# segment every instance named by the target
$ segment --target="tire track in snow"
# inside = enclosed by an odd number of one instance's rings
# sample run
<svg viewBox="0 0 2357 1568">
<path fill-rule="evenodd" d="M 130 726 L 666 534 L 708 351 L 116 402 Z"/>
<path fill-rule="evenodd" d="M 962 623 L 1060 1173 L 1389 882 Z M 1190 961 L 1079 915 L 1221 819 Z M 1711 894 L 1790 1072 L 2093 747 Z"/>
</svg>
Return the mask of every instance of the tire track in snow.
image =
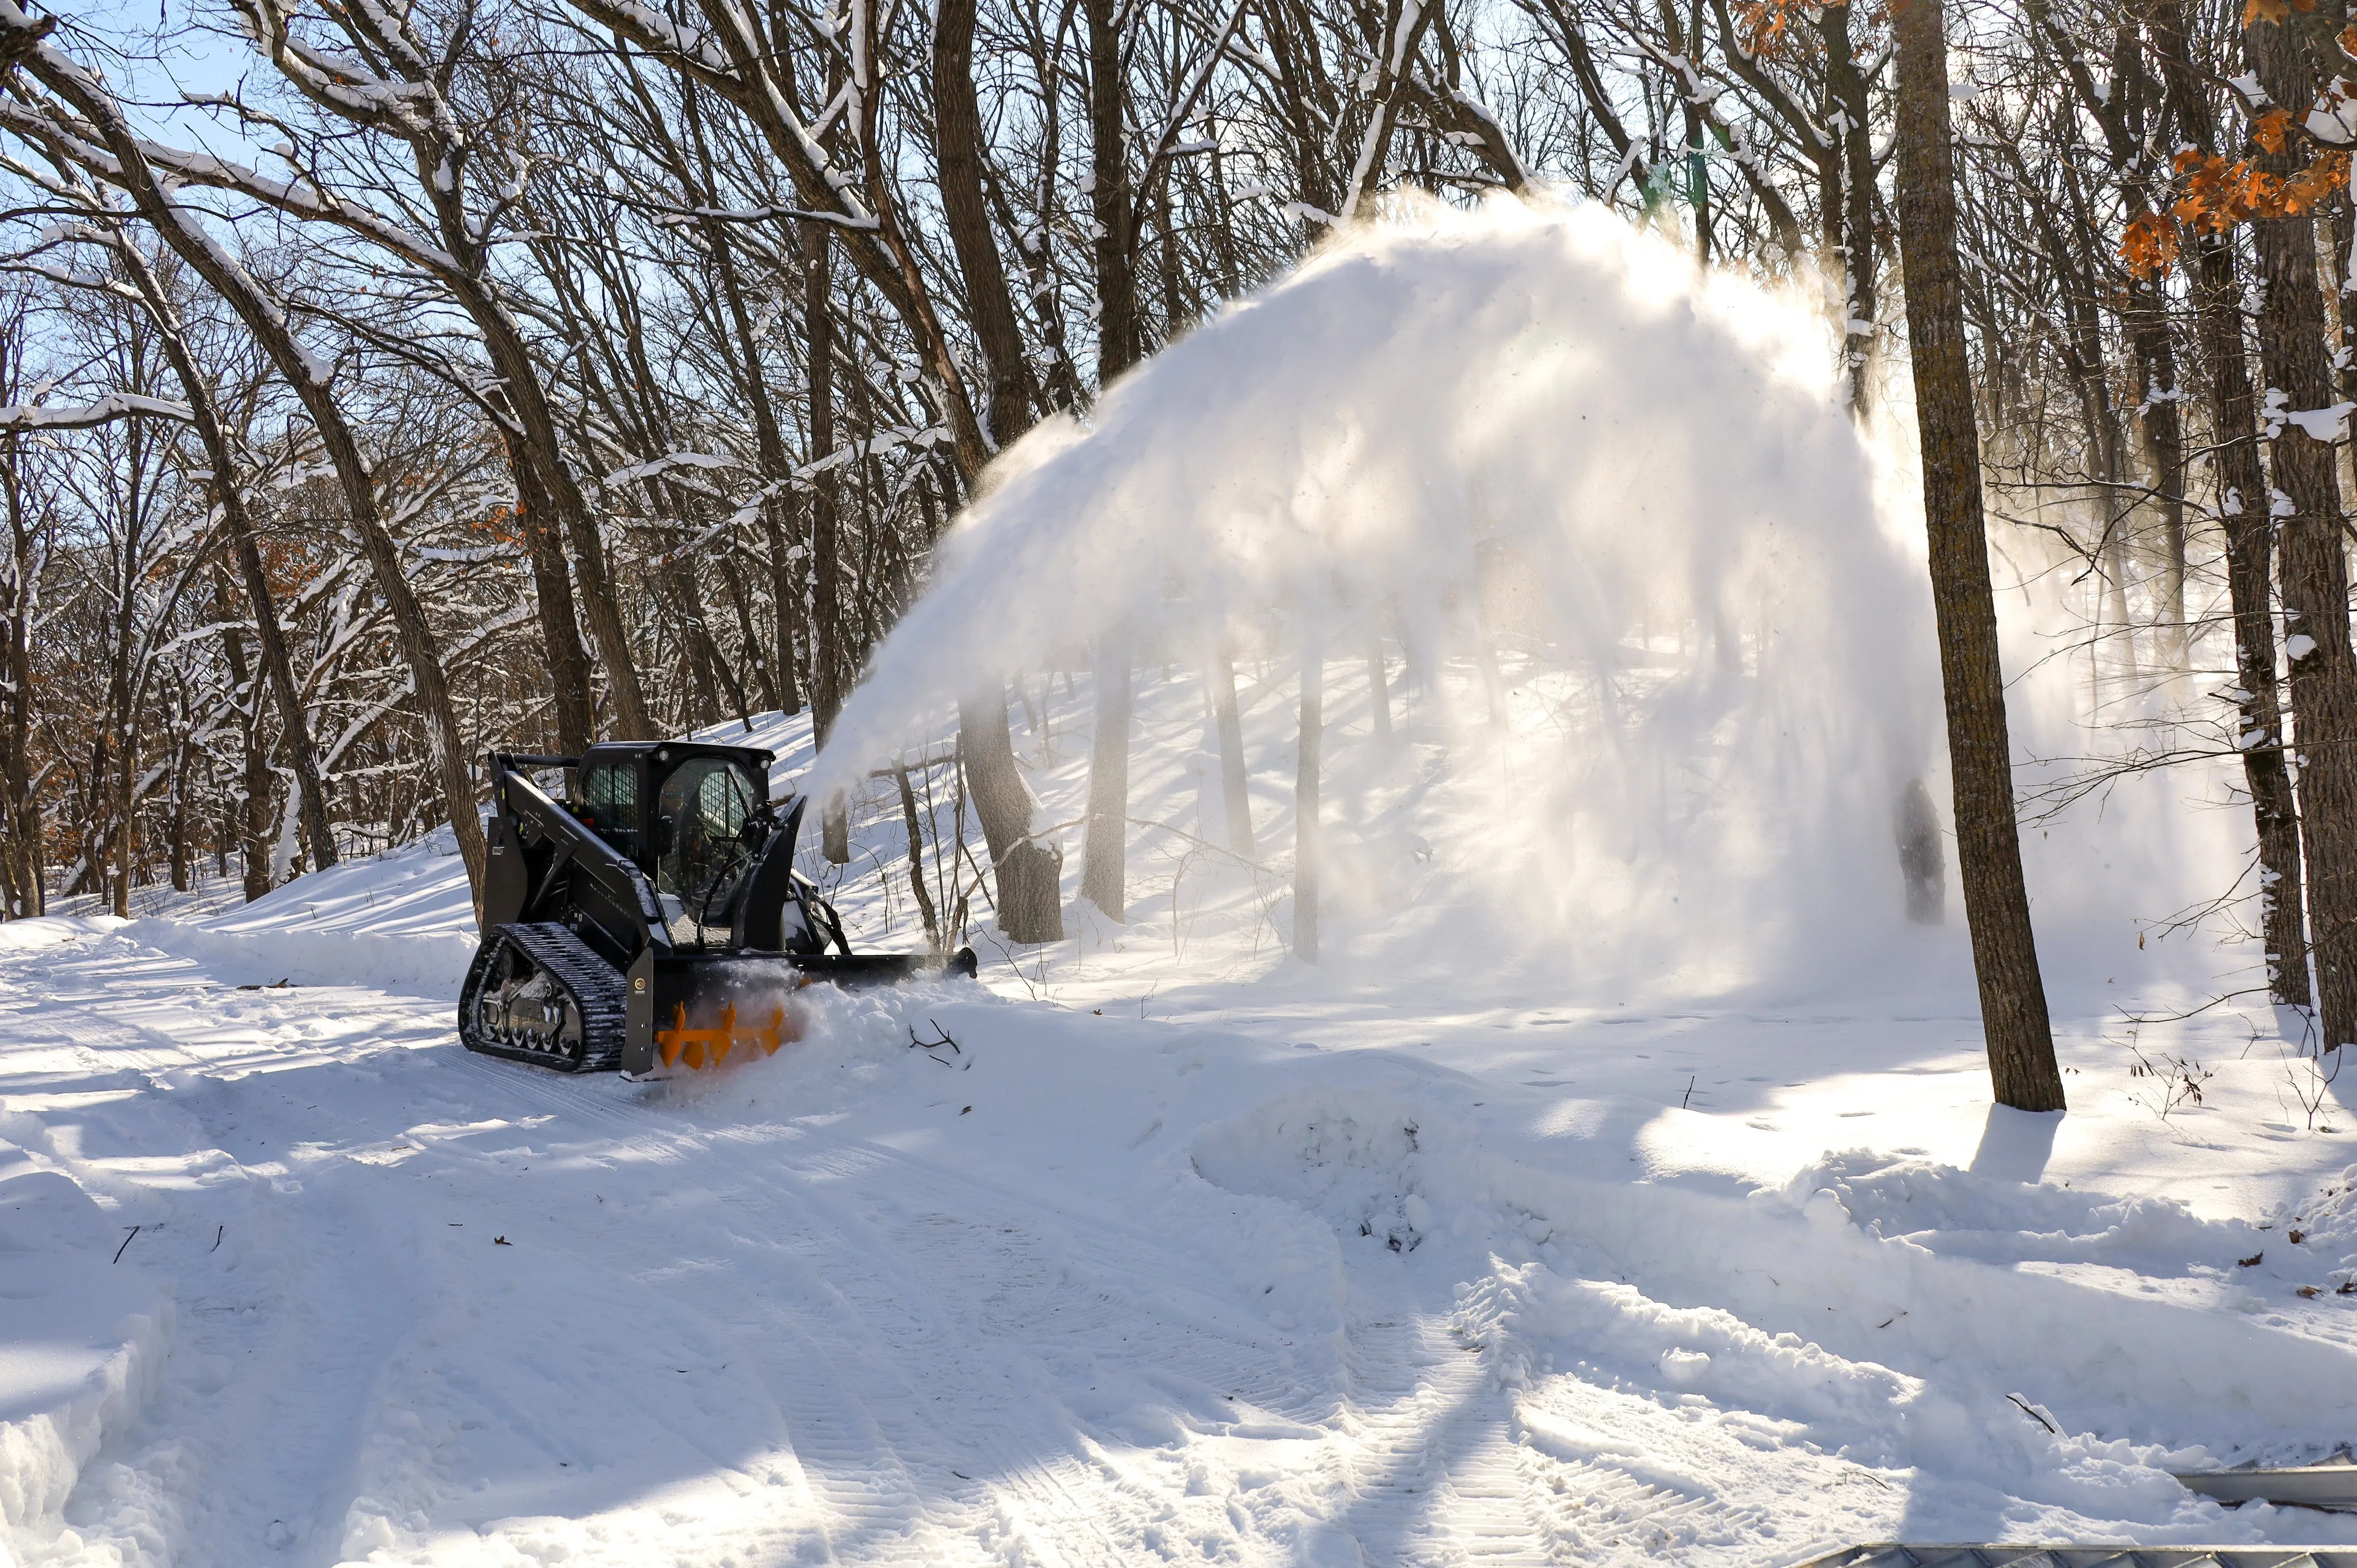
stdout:
<svg viewBox="0 0 2357 1568">
<path fill-rule="evenodd" d="M 253 1352 L 223 1398 L 207 1399 L 180 1378 L 145 1448 L 103 1459 L 206 1477 L 155 1560 L 247 1562 L 271 1520 L 288 1525 L 290 1559 L 332 1561 L 359 1493 L 382 1483 L 361 1452 L 414 1403 L 431 1424 L 481 1414 L 536 1443 L 547 1423 L 501 1388 L 435 1391 L 431 1353 L 412 1344 L 434 1313 L 402 1302 L 375 1255 L 427 1192 L 493 1215 L 549 1213 L 552 1237 L 616 1278 L 587 1307 L 609 1315 L 655 1308 L 726 1378 L 758 1384 L 737 1406 L 775 1410 L 769 1446 L 689 1448 L 716 1476 L 787 1474 L 792 1487 L 766 1497 L 822 1530 L 805 1543 L 842 1563 L 1023 1563 L 1085 1568 L 1168 1554 L 1294 1558 L 1298 1514 L 1255 1515 L 1249 1492 L 1180 1493 L 1199 1442 L 1234 1441 L 1254 1466 L 1275 1414 L 1308 1445 L 1282 1463 L 1369 1563 L 1526 1563 L 1724 1538 L 1712 1506 L 1595 1461 L 1566 1463 L 1512 1441 L 1512 1400 L 1385 1254 L 1348 1245 L 1337 1363 L 1223 1294 L 1225 1271 L 1189 1247 L 872 1143 L 847 1143 L 600 1079 L 576 1079 L 466 1056 L 451 1038 L 388 1066 L 366 1031 L 322 1040 L 307 998 L 221 1004 L 178 978 L 130 1002 L 105 989 L 51 1009 L 104 1036 L 100 1068 L 228 1072 L 191 1103 L 211 1144 L 281 1151 L 307 1141 L 302 1192 L 253 1191 L 256 1246 L 334 1251 L 340 1266 L 285 1260 L 245 1279 L 284 1303 L 262 1322 L 223 1294 L 222 1331 L 190 1324 L 190 1348 Z M 374 1085 L 324 1129 L 266 1069 L 321 1067 Z M 423 1518 L 454 1508 L 474 1473 L 464 1447 L 436 1462 L 429 1434 L 408 1478 Z M 444 1259 L 417 1288 L 475 1313 L 510 1310 L 468 1251 L 463 1270 Z M 363 1128 L 427 1150 L 401 1173 L 328 1155 L 362 1153 Z M 436 1010 L 353 993 L 399 1036 L 433 1036 Z M 618 1379 L 664 1351 L 634 1316 L 615 1337 Z M 585 1165 L 636 1197 L 587 1219 L 557 1209 L 590 1197 Z M 303 1412 L 276 1407 L 256 1383 L 339 1391 Z M 511 1389 L 554 1388 L 568 1366 L 554 1356 Z M 56 962 L 49 972 L 85 992 L 92 966 Z M 204 1044 L 155 1061 L 183 1025 Z M 726 1434 L 728 1444 L 758 1434 L 749 1416 Z M 458 1179 L 429 1188 L 405 1185 L 423 1174 Z M 647 1406 L 651 1432 L 675 1417 Z"/>
<path fill-rule="evenodd" d="M 757 1297 L 776 1323 L 801 1335 L 832 1375 L 826 1385 L 788 1376 L 777 1386 L 801 1461 L 819 1493 L 861 1518 L 890 1517 L 914 1544 L 934 1531 L 979 1544 L 1011 1535 L 1039 1561 L 1082 1567 L 1125 1558 L 1162 1500 L 1091 1459 L 1090 1446 L 1065 1408 L 1058 1380 L 1031 1337 L 976 1320 L 995 1284 L 1019 1273 L 1031 1215 L 954 1213 L 930 1200 L 910 1212 L 901 1190 L 899 1213 L 866 1216 L 817 1183 L 776 1184 L 755 1197 L 762 1240 L 794 1239 L 786 1273 L 802 1287 L 798 1302 L 764 1291 Z M 877 1476 L 892 1477 L 897 1501 L 880 1511 L 872 1496 Z M 975 1354 L 978 1326 L 999 1355 Z M 938 1546 L 909 1558 L 940 1562 Z"/>
</svg>

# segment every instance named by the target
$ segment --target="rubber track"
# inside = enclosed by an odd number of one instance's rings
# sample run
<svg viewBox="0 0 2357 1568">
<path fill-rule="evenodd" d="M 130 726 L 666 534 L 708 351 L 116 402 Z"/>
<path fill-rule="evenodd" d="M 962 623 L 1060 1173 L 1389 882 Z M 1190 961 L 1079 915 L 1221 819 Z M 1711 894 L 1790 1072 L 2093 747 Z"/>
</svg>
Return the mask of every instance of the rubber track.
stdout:
<svg viewBox="0 0 2357 1568">
<path fill-rule="evenodd" d="M 594 1072 L 619 1068 L 626 1041 L 627 1028 L 625 979 L 567 928 L 555 922 L 500 925 L 476 958 L 462 993 L 459 1018 L 460 1041 L 471 1051 L 570 1072 Z M 574 1000 L 583 1022 L 584 1050 L 577 1056 L 504 1046 L 483 1038 L 475 1022 L 479 991 L 489 979 L 501 944 L 512 944 L 554 978 Z"/>
</svg>

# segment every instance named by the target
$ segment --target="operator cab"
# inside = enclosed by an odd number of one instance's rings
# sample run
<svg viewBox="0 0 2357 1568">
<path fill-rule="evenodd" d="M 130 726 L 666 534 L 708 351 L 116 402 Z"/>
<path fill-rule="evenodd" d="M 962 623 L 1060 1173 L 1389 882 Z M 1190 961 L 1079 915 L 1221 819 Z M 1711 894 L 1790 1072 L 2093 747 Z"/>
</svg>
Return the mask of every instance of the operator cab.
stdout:
<svg viewBox="0 0 2357 1568">
<path fill-rule="evenodd" d="M 726 926 L 736 887 L 769 833 L 768 766 L 775 754 L 766 749 L 673 741 L 602 744 L 587 748 L 579 765 L 574 813 L 590 829 L 650 877 L 673 924 L 685 920 L 699 928 Z"/>
</svg>

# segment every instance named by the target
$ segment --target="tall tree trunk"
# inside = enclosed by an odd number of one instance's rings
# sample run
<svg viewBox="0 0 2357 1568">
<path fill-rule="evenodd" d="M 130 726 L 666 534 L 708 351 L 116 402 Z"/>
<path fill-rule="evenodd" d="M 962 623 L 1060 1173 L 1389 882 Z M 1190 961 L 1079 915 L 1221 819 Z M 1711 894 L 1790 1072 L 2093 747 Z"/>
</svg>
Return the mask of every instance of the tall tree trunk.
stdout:
<svg viewBox="0 0 2357 1568">
<path fill-rule="evenodd" d="M 1249 768 L 1243 738 L 1232 659 L 1223 643 L 1205 665 L 1220 746 L 1222 787 L 1227 825 L 1226 835 L 1231 851 L 1249 863 L 1257 857 L 1250 810 Z"/>
<path fill-rule="evenodd" d="M 1118 0 L 1083 0 L 1087 27 L 1095 273 L 1099 307 L 1099 396 L 1135 362 L 1140 348 L 1136 266 L 1137 231 L 1125 136 L 1125 81 L 1118 21 L 1122 9 Z M 1133 711 L 1130 639 L 1125 628 L 1109 626 L 1099 632 L 1093 672 L 1095 726 L 1089 780 L 1089 811 L 1083 846 L 1082 892 L 1104 915 L 1119 922 L 1125 908 L 1125 859 L 1128 737 Z"/>
<path fill-rule="evenodd" d="M 808 590 L 810 644 L 810 685 L 816 745 L 825 746 L 843 703 L 845 668 L 840 609 L 839 469 L 829 465 L 813 478 Z M 824 463 L 835 447 L 833 373 L 834 333 L 828 224 L 813 220 L 802 224 L 808 413 L 812 463 Z M 840 797 L 822 803 L 822 851 L 833 864 L 846 865 L 850 857 L 845 806 Z"/>
<path fill-rule="evenodd" d="M 2187 545 L 2185 513 L 2186 467 L 2179 383 L 2180 379 L 2163 302 L 2155 289 L 2144 285 L 2132 291 L 2129 314 L 2139 369 L 2144 381 L 2141 423 L 2160 516 L 2164 556 L 2160 591 L 2158 646 L 2170 669 L 2181 672 L 2187 668 L 2190 642 L 2186 607 Z"/>
<path fill-rule="evenodd" d="M 974 332 L 986 364 L 990 385 L 977 424 L 985 456 L 1010 443 L 1030 426 L 1036 406 L 1029 390 L 1023 341 L 990 222 L 983 131 L 971 66 L 975 8 L 971 0 L 945 0 L 936 14 L 931 70 L 942 215 L 965 289 Z M 999 929 L 1013 941 L 1031 943 L 1061 940 L 1060 852 L 1031 836 L 1036 802 L 1016 762 L 1006 723 L 1003 677 L 994 677 L 995 688 L 961 703 L 959 747 L 962 766 L 992 860 Z M 980 461 L 958 449 L 958 478 L 970 493 L 981 474 Z M 1039 304 L 1048 322 L 1056 321 L 1051 300 Z"/>
<path fill-rule="evenodd" d="M 1982 502 L 1976 419 L 1964 330 L 1943 11 L 1939 0 L 1900 0 L 1896 8 L 1898 214 L 1921 440 L 1924 497 L 1951 756 L 1960 868 L 1996 1099 L 2016 1109 L 2043 1112 L 2065 1107 L 2022 875 L 2010 767 L 2010 748 Z"/>
<path fill-rule="evenodd" d="M 223 652 L 232 681 L 232 703 L 239 721 L 242 780 L 235 820 L 241 852 L 243 895 L 249 903 L 270 892 L 272 863 L 269 838 L 271 774 L 263 726 L 261 693 L 253 682 L 242 633 L 232 621 L 223 629 Z M 231 597 L 225 581 L 216 586 L 217 614 L 229 610 Z"/>
<path fill-rule="evenodd" d="M 981 412 L 993 451 L 1017 440 L 1032 424 L 1035 397 L 1017 317 L 991 225 L 985 189 L 985 138 L 972 66 L 977 0 L 940 0 L 935 18 L 931 65 L 942 216 L 958 263 L 976 340 L 982 351 L 986 385 Z"/>
<path fill-rule="evenodd" d="M 1063 938 L 1060 889 L 1063 859 L 1060 849 L 1031 835 L 1036 802 L 1013 756 L 1001 688 L 966 700 L 960 704 L 960 759 L 994 865 L 998 925 L 1011 940 L 1023 944 L 1058 941 Z"/>
<path fill-rule="evenodd" d="M 2305 947 L 2302 857 L 2294 789 L 2286 762 L 2273 611 L 2273 527 L 2258 440 L 2254 388 L 2249 379 L 2242 288 L 2231 236 L 2205 235 L 2197 246 L 2191 289 L 2202 360 L 2208 370 L 2207 394 L 2234 639 L 2240 728 L 2236 742 L 2252 800 L 2261 876 L 2262 931 L 2271 1000 L 2280 1004 L 2307 1006 L 2311 1001 Z M 2161 63 L 2173 115 L 2184 134 L 2204 154 L 2216 151 L 2217 134 L 2205 76 L 2192 64 L 2179 0 L 2149 0 L 2153 41 Z"/>
<path fill-rule="evenodd" d="M 1826 52 L 1826 92 L 1829 122 L 1837 139 L 1843 191 L 1841 206 L 1845 356 L 1853 410 L 1862 418 L 1870 408 L 1870 368 L 1874 344 L 1873 326 L 1878 311 L 1874 211 L 1877 184 L 1866 78 L 1856 62 L 1851 29 L 1852 5 L 1824 5 L 1820 14 L 1820 32 Z"/>
<path fill-rule="evenodd" d="M 578 757 L 596 738 L 595 713 L 589 681 L 587 653 L 580 637 L 565 561 L 551 504 L 533 464 L 521 452 L 522 438 L 511 433 L 505 435 L 517 497 L 518 523 L 527 547 L 544 650 L 550 671 L 559 752 Z"/>
<path fill-rule="evenodd" d="M 22 465 L 24 436 L 13 431 L 0 435 L 0 498 L 5 498 L 9 533 L 5 604 L 5 640 L 0 642 L 0 671 L 5 674 L 5 691 L 0 691 L 0 872 L 5 872 L 6 904 L 0 919 L 35 918 L 45 913 L 45 868 L 42 852 L 42 813 L 32 785 L 31 736 L 35 693 L 30 650 L 42 558 L 37 541 L 35 514 L 25 492 Z M 23 400 L 22 361 L 24 322 L 0 326 L 0 400 L 13 405 Z"/>
<path fill-rule="evenodd" d="M 187 893 L 192 888 L 189 825 L 186 788 L 191 748 L 184 736 L 174 746 L 168 786 L 167 829 L 170 887 L 177 893 Z"/>
<path fill-rule="evenodd" d="M 2271 442 L 2274 490 L 2288 499 L 2288 514 L 2276 517 L 2280 542 L 2280 577 L 2296 751 L 2295 774 L 2307 883 L 2309 947 L 2325 1048 L 2357 1042 L 2357 656 L 2351 648 L 2348 582 L 2334 449 L 2288 421 Z M 2283 392 L 2292 411 L 2323 410 L 2334 401 L 2312 219 L 2304 215 L 2255 222 L 2255 250 L 2264 292 L 2258 320 L 2259 358 L 2269 387 Z M 2325 19 L 2321 12 L 2283 23 L 2255 22 L 2244 33 L 2245 51 L 2270 102 L 2290 105 L 2310 104 L 2317 95 L 2314 27 Z M 2289 143 L 2284 154 L 2260 154 L 2260 166 L 2280 177 L 2298 166 L 2298 154 Z"/>
</svg>

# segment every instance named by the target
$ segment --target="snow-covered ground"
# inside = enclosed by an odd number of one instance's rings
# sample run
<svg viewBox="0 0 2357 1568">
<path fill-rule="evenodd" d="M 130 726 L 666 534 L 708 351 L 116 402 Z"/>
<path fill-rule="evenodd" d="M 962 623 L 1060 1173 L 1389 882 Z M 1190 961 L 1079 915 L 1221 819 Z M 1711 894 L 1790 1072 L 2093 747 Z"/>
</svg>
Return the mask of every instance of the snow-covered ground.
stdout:
<svg viewBox="0 0 2357 1568">
<path fill-rule="evenodd" d="M 1298 1564 L 1676 1562 L 1777 1568 L 1860 1540 L 2357 1542 L 2357 1518 L 2197 1499 L 2170 1471 L 2324 1458 L 2357 1437 L 2356 1095 L 2299 1054 L 2299 1021 L 2244 1004 L 2257 957 L 2213 901 L 2246 875 L 2249 823 L 2216 769 L 2130 776 L 2029 825 L 2024 859 L 2072 1111 L 2048 1119 L 1991 1112 L 1964 930 L 1904 920 L 1890 806 L 1907 779 L 1942 779 L 1921 546 L 1832 396 L 1812 317 L 1585 216 L 1518 215 L 1351 241 L 1175 347 L 1104 400 L 1092 435 L 1050 429 L 943 551 L 932 594 L 879 649 L 827 762 L 861 779 L 847 867 L 806 859 L 872 946 L 920 942 L 897 785 L 865 775 L 899 744 L 933 829 L 956 822 L 944 688 L 987 668 L 1026 669 L 1012 736 L 1067 865 L 1068 940 L 1017 951 L 994 940 L 971 875 L 924 855 L 937 908 L 972 894 L 983 983 L 836 998 L 778 1056 L 690 1082 L 574 1079 L 465 1054 L 451 1024 L 472 924 L 458 864 L 435 841 L 301 878 L 247 908 L 214 889 L 141 916 L 0 924 L 0 1565 L 17 1564 Z M 2071 648 L 2058 595 L 2011 534 L 2002 600 L 2017 752 L 2082 757 L 2200 698 L 2194 678 L 2142 689 Z M 1117 923 L 1078 901 L 1092 694 L 1078 607 L 1125 604 L 1137 660 L 1127 908 Z M 1323 962 L 1291 958 L 1292 775 L 1304 626 L 1327 641 Z M 1234 647 L 1257 853 L 1232 854 L 1200 654 Z M 780 790 L 814 768 L 806 720 L 731 733 L 778 751 Z M 1394 701 L 1377 735 L 1366 651 L 1379 631 Z M 2033 789 L 2083 765 L 2025 763 Z"/>
<path fill-rule="evenodd" d="M 1249 877 L 1192 896 L 1141 829 L 1128 927 L 1075 911 L 1075 938 L 1013 966 L 985 943 L 986 983 L 834 1000 L 801 1046 L 713 1079 L 657 1086 L 569 1078 L 467 1056 L 449 1021 L 468 918 L 457 863 L 431 843 L 298 881 L 252 908 L 201 900 L 190 918 L 17 922 L 0 942 L 0 1541 L 19 1563 L 432 1563 L 1794 1562 L 1866 1538 L 2357 1541 L 2357 1520 L 2195 1500 L 2169 1469 L 2322 1456 L 2350 1437 L 2357 1394 L 2357 1120 L 2329 1085 L 2311 1127 L 2280 1044 L 2234 1012 L 2139 1031 L 2137 1048 L 2203 1061 L 2202 1101 L 2163 1117 L 2126 1045 L 2118 975 L 2056 977 L 2073 1112 L 2059 1124 L 1992 1113 L 1953 928 L 1898 984 L 1796 1003 L 1759 986 L 1625 1003 L 1516 970 L 1391 982 L 1340 955 L 1330 973 L 1293 964 Z M 1217 836 L 1217 779 L 1199 768 L 1200 692 L 1183 671 L 1141 681 L 1139 815 Z M 894 796 L 862 806 L 847 904 L 883 945 L 913 940 Z M 1086 712 L 1084 679 L 1017 737 L 1050 814 L 1074 811 L 1085 746 L 1059 749 L 1052 715 Z M 767 721 L 781 784 L 809 761 L 802 721 Z M 1266 725 L 1265 843 L 1282 838 L 1279 735 Z M 1339 674 L 1336 735 L 1365 723 L 1364 687 Z"/>
</svg>

